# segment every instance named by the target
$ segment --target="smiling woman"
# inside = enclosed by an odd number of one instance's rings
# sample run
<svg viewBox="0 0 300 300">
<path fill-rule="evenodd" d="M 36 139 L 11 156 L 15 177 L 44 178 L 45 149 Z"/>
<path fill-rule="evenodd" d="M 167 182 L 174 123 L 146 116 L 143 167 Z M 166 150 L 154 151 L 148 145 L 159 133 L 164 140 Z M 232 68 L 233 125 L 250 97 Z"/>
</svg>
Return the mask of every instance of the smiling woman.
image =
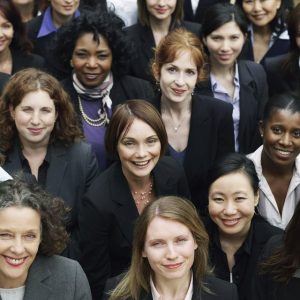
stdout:
<svg viewBox="0 0 300 300">
<path fill-rule="evenodd" d="M 90 283 L 94 299 L 101 298 L 105 282 L 110 277 L 120 274 L 129 266 L 131 254 L 133 227 L 136 219 L 148 203 L 154 202 L 157 196 L 166 195 L 179 195 L 189 198 L 189 192 L 183 169 L 176 161 L 168 157 L 163 157 L 167 146 L 167 137 L 164 125 L 160 115 L 150 103 L 139 99 L 128 101 L 117 107 L 113 114 L 107 131 L 105 140 L 107 152 L 119 161 L 113 164 L 98 177 L 85 197 L 79 219 L 81 246 L 83 253 L 81 261 Z"/>
</svg>

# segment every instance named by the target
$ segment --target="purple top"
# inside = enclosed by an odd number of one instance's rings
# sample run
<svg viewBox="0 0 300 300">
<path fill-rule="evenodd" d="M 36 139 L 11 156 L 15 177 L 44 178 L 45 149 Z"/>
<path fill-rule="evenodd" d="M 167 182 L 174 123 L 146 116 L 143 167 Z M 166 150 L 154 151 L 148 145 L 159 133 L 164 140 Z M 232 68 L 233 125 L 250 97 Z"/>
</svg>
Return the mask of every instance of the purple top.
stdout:
<svg viewBox="0 0 300 300">
<path fill-rule="evenodd" d="M 84 119 L 85 118 L 81 117 L 85 139 L 87 143 L 91 144 L 97 158 L 100 172 L 104 171 L 107 167 L 107 163 L 104 139 L 107 126 L 103 125 L 98 127 L 89 125 Z M 89 100 L 89 101 L 85 100 L 81 98 L 82 107 L 86 115 L 91 118 L 95 119 L 99 118 L 98 111 L 100 109 L 101 101 L 98 99 L 94 101 Z M 112 114 L 112 110 L 107 108 L 107 113 L 110 119 Z"/>
<path fill-rule="evenodd" d="M 180 163 L 182 166 L 184 161 L 186 150 L 186 149 L 180 152 L 176 151 L 169 143 L 168 147 L 170 156 L 174 158 L 175 159 L 180 162 Z"/>
<path fill-rule="evenodd" d="M 51 6 L 49 6 L 44 13 L 43 18 L 40 29 L 38 33 L 37 38 L 40 38 L 48 35 L 53 32 L 55 32 L 59 29 L 57 28 L 56 28 L 53 22 L 51 11 Z M 75 13 L 75 17 L 78 17 L 80 14 L 79 10 L 76 10 Z"/>
</svg>

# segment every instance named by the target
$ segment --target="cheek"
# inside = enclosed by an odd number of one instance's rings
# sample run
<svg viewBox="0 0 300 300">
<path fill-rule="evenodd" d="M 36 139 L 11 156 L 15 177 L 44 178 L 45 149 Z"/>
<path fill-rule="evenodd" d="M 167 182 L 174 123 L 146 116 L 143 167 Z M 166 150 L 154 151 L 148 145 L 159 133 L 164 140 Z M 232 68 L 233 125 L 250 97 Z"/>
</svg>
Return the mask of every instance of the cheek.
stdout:
<svg viewBox="0 0 300 300">
<path fill-rule="evenodd" d="M 216 205 L 214 202 L 210 201 L 209 202 L 208 209 L 210 217 L 213 218 L 217 217 L 220 213 L 221 213 L 222 209 L 221 207 Z"/>
</svg>

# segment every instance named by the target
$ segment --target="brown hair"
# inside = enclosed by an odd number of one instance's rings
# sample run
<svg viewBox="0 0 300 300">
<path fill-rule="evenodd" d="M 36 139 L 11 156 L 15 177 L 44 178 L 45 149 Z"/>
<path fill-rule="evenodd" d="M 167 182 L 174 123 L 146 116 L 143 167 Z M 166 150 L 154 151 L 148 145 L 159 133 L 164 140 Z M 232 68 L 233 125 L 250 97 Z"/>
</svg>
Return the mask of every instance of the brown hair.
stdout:
<svg viewBox="0 0 300 300">
<path fill-rule="evenodd" d="M 152 270 L 147 259 L 142 256 L 147 230 L 150 223 L 155 217 L 157 217 L 178 222 L 186 226 L 191 232 L 198 247 L 195 249 L 194 262 L 192 267 L 194 282 L 197 288 L 207 290 L 204 286 L 203 281 L 204 275 L 210 272 L 208 265 L 208 247 L 209 237 L 194 205 L 189 201 L 176 196 L 166 196 L 158 199 L 147 206 L 143 211 L 137 221 L 134 232 L 132 257 L 130 268 L 123 279 L 111 294 L 111 300 L 131 298 L 135 300 L 140 299 L 141 290 L 150 291 L 150 277 Z"/>
<path fill-rule="evenodd" d="M 160 114 L 155 108 L 155 107 L 146 101 L 140 99 L 136 99 L 127 101 L 123 104 L 117 106 L 113 114 L 106 132 L 105 141 L 105 145 L 107 153 L 113 158 L 118 158 L 117 147 L 119 141 L 125 133 L 126 134 L 135 118 L 137 118 L 143 121 L 149 125 L 153 129 L 157 135 L 160 141 L 161 145 L 161 151 L 160 156 L 164 155 L 166 151 L 168 143 L 167 135 L 165 127 Z"/>
<path fill-rule="evenodd" d="M 143 26 L 147 26 L 150 27 L 149 15 L 150 15 L 148 10 L 147 7 L 146 0 L 137 0 L 138 10 L 138 17 L 140 22 Z M 182 19 L 183 21 L 184 11 L 183 7 L 184 1 L 184 0 L 177 0 L 175 9 L 172 15 L 173 24 L 181 21 Z"/>
<path fill-rule="evenodd" d="M 194 34 L 182 28 L 179 28 L 169 33 L 166 37 L 164 37 L 161 41 L 155 50 L 155 54 L 154 59 L 152 65 L 152 72 L 155 78 L 160 77 L 160 72 L 163 65 L 172 62 L 179 56 L 182 51 L 190 51 L 192 57 L 197 68 L 198 74 L 198 81 L 206 79 L 206 72 L 204 69 L 207 59 L 205 52 L 204 52 L 201 40 Z"/>
<path fill-rule="evenodd" d="M 58 140 L 66 144 L 70 144 L 82 138 L 81 130 L 79 126 L 77 117 L 68 95 L 63 89 L 59 82 L 52 76 L 42 71 L 33 68 L 29 68 L 20 71 L 13 75 L 5 86 L 0 103 L 0 151 L 2 155 L 6 155 L 10 151 L 13 146 L 17 131 L 14 120 L 12 118 L 10 112 L 10 108 L 15 109 L 22 101 L 25 96 L 29 93 L 41 90 L 47 92 L 54 103 L 57 116 L 54 128 L 51 134 L 51 142 Z M 0 164 L 4 162 L 6 157 L 0 157 Z"/>
</svg>

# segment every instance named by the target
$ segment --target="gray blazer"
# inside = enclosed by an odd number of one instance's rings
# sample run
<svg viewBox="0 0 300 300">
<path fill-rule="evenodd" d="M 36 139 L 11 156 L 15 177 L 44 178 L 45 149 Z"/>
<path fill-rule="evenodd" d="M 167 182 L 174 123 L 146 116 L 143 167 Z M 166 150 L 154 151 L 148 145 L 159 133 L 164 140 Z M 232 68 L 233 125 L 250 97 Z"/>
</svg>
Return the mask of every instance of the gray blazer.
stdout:
<svg viewBox="0 0 300 300">
<path fill-rule="evenodd" d="M 50 257 L 47 257 L 42 255 L 38 255 L 30 268 L 25 285 L 25 291 L 24 300 L 90 300 L 92 299 L 89 285 L 86 276 L 78 262 L 72 260 L 67 258 L 55 255 Z"/>
</svg>

